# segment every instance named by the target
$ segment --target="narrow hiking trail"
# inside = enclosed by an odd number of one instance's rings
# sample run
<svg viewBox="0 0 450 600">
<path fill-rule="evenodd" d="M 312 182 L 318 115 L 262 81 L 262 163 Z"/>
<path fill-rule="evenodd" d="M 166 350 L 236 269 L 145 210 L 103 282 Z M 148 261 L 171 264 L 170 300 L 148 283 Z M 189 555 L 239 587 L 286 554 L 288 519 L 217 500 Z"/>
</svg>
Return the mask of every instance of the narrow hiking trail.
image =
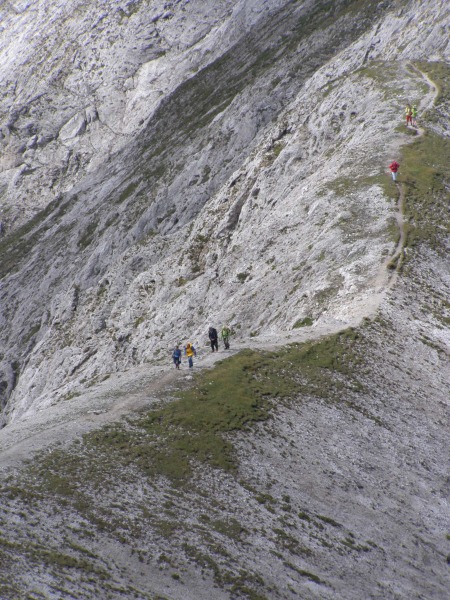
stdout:
<svg viewBox="0 0 450 600">
<path fill-rule="evenodd" d="M 392 255 L 388 256 L 383 263 L 381 277 L 383 272 L 387 273 L 391 272 L 387 279 L 387 289 L 392 289 L 397 280 L 399 271 L 402 264 L 402 259 L 405 248 L 406 234 L 406 225 L 404 209 L 405 203 L 405 185 L 399 181 L 395 183 L 398 193 L 398 198 L 395 215 L 396 220 L 399 233 L 399 238 L 395 249 Z M 424 79 L 428 86 L 428 93 L 420 99 L 419 106 L 419 110 L 421 115 L 433 106 L 438 95 L 439 91 L 437 86 L 428 75 L 410 62 L 407 66 L 414 71 Z M 404 136 L 405 144 L 399 145 L 399 150 L 404 145 L 412 142 L 425 135 L 425 128 L 418 126 L 413 128 L 416 132 L 416 136 L 411 140 Z"/>
<path fill-rule="evenodd" d="M 0 471 L 5 471 L 19 465 L 33 454 L 55 444 L 68 443 L 90 431 L 115 421 L 132 412 L 151 408 L 164 397 L 169 397 L 192 382 L 193 377 L 184 361 L 182 370 L 174 370 L 169 353 L 166 358 L 152 365 L 144 365 L 113 374 L 105 381 L 96 385 L 89 391 L 69 400 L 55 400 L 49 405 L 37 412 L 26 414 L 18 421 L 13 421 L 0 431 Z M 398 200 L 394 211 L 400 237 L 393 252 L 382 261 L 377 277 L 368 285 L 376 291 L 368 295 L 366 303 L 353 308 L 351 318 L 341 321 L 329 318 L 313 325 L 287 333 L 282 331 L 277 335 L 261 335 L 254 339 L 243 342 L 232 342 L 232 350 L 213 353 L 207 349 L 200 347 L 193 372 L 213 367 L 216 362 L 227 358 L 243 349 L 264 350 L 275 350 L 290 343 L 305 342 L 319 339 L 359 325 L 365 317 L 374 317 L 386 292 L 393 288 L 397 280 L 405 245 L 405 219 L 404 214 L 405 186 L 397 182 Z M 405 66 L 412 68 L 428 85 L 428 92 L 419 103 L 420 115 L 433 105 L 438 94 L 438 88 L 428 75 L 411 64 Z M 412 140 L 404 134 L 395 146 L 397 152 L 406 144 L 425 134 L 425 130 L 418 126 L 417 135 Z"/>
</svg>

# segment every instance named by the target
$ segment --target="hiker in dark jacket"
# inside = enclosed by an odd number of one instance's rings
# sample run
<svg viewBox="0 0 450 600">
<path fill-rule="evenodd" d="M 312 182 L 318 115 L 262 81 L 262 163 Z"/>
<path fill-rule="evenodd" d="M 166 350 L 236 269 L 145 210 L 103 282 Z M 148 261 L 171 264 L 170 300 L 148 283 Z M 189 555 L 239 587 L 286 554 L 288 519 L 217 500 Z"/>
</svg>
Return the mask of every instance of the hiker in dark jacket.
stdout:
<svg viewBox="0 0 450 600">
<path fill-rule="evenodd" d="M 217 330 L 213 327 L 211 326 L 208 333 L 212 351 L 218 351 L 218 335 Z"/>
</svg>

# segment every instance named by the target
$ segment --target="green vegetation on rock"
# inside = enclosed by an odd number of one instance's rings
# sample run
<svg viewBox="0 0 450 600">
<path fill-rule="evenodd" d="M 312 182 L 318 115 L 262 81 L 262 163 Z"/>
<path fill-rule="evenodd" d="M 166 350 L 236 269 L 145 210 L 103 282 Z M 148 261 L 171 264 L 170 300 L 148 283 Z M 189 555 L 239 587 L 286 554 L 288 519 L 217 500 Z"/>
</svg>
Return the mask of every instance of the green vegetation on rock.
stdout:
<svg viewBox="0 0 450 600">
<path fill-rule="evenodd" d="M 360 360 L 354 347 L 360 338 L 359 331 L 350 329 L 319 341 L 291 345 L 276 352 L 243 351 L 225 361 L 218 362 L 214 369 L 196 375 L 193 385 L 177 394 L 176 398 L 145 414 L 108 426 L 84 436 L 84 443 L 70 452 L 55 450 L 37 460 L 37 467 L 32 467 L 40 483 L 28 489 L 27 494 L 51 493 L 83 503 L 77 482 L 87 478 L 92 486 L 102 488 L 110 486 L 111 469 L 132 466 L 150 478 L 165 476 L 177 485 L 185 485 L 196 464 L 222 469 L 231 473 L 237 473 L 238 462 L 230 434 L 237 431 L 248 430 L 256 423 L 268 420 L 279 402 L 298 402 L 307 397 L 314 396 L 349 406 L 348 393 L 359 393 L 363 388 L 355 373 Z M 8 494 L 20 494 L 20 488 L 8 488 Z"/>
<path fill-rule="evenodd" d="M 447 252 L 443 241 L 450 231 L 448 216 L 450 169 L 450 141 L 427 128 L 426 133 L 412 143 L 404 147 L 402 151 L 403 157 L 401 171 L 402 179 L 405 189 L 405 204 L 404 208 L 407 219 L 405 247 L 412 247 L 426 241 L 434 250 L 441 254 Z M 441 89 L 436 108 L 426 115 L 425 127 L 428 120 L 433 123 L 440 104 L 447 96 L 449 88 L 450 74 L 450 68 L 439 64 L 439 84 Z"/>
</svg>

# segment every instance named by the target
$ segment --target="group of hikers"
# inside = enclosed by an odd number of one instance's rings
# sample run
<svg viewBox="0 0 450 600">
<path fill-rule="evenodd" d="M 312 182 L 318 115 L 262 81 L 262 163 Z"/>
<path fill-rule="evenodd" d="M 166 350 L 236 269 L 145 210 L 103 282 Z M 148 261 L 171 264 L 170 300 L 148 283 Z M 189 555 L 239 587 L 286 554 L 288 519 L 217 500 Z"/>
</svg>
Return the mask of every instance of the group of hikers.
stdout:
<svg viewBox="0 0 450 600">
<path fill-rule="evenodd" d="M 411 126 L 412 127 L 417 128 L 417 113 L 418 115 L 417 107 L 415 104 L 411 106 L 408 102 L 405 107 L 406 125 L 407 127 Z M 391 173 L 393 181 L 396 182 L 397 178 L 397 174 L 400 167 L 399 163 L 394 160 L 389 166 Z"/>
<path fill-rule="evenodd" d="M 197 355 L 197 351 L 192 343 L 187 343 L 184 347 L 184 354 L 187 358 L 189 368 L 193 368 L 193 358 Z M 218 343 L 218 333 L 216 328 L 212 326 L 209 327 L 208 335 L 212 352 L 216 351 L 217 352 L 219 348 Z M 183 352 L 178 343 L 175 347 L 172 353 L 173 361 L 176 369 L 180 369 Z M 230 348 L 229 340 L 231 335 L 231 330 L 229 326 L 223 324 L 221 331 L 221 338 L 226 350 Z"/>
<path fill-rule="evenodd" d="M 408 103 L 405 108 L 406 124 L 407 127 L 411 125 L 413 127 L 417 127 L 417 107 L 416 105 L 412 105 L 412 106 Z"/>
</svg>

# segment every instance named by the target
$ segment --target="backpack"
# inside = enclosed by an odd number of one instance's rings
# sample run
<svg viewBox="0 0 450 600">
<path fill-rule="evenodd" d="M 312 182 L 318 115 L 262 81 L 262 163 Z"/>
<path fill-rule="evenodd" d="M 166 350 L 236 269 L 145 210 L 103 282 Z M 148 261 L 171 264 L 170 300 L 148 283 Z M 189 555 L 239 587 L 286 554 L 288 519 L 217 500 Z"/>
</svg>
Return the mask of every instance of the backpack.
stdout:
<svg viewBox="0 0 450 600">
<path fill-rule="evenodd" d="M 214 327 L 210 327 L 209 330 L 209 338 L 210 340 L 214 340 L 217 339 L 217 331 Z"/>
</svg>

